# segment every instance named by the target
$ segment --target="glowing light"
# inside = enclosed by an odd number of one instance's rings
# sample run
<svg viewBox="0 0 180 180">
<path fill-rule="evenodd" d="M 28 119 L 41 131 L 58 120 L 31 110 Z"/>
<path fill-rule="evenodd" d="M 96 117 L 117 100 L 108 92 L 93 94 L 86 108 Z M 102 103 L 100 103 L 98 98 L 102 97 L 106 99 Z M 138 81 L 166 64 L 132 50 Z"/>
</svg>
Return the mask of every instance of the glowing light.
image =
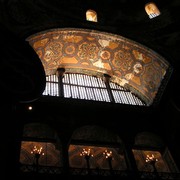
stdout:
<svg viewBox="0 0 180 180">
<path fill-rule="evenodd" d="M 32 152 L 31 150 L 31 154 L 40 155 L 44 155 L 44 153 L 42 151 L 43 148 L 42 147 L 38 148 L 37 146 L 34 146 Z"/>
<path fill-rule="evenodd" d="M 109 151 L 109 153 L 106 149 L 103 153 L 103 156 L 104 154 L 106 159 L 112 158 L 112 151 Z"/>
<path fill-rule="evenodd" d="M 148 2 L 145 6 L 145 10 L 149 17 L 151 19 L 160 15 L 161 14 L 158 8 L 155 3 L 151 2 L 149 4 Z"/>
<path fill-rule="evenodd" d="M 93 154 L 91 154 L 91 150 L 89 148 L 88 150 L 84 149 L 83 150 L 80 154 L 80 156 L 91 157 L 93 157 Z"/>
<path fill-rule="evenodd" d="M 28 110 L 32 110 L 32 106 L 30 106 L 29 105 Z"/>
<path fill-rule="evenodd" d="M 146 162 L 150 163 L 154 163 L 158 161 L 158 158 L 157 160 L 153 154 L 151 156 L 149 155 L 146 156 Z"/>
<path fill-rule="evenodd" d="M 93 10 L 87 10 L 86 15 L 86 20 L 88 21 L 97 22 L 97 13 Z"/>
</svg>

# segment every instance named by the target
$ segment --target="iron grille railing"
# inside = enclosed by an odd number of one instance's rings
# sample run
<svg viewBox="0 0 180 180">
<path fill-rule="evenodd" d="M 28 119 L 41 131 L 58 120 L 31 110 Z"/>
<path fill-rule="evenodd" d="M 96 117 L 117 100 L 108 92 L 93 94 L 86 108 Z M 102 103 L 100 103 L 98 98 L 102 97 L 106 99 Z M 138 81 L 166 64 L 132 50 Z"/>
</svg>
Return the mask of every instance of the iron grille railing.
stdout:
<svg viewBox="0 0 180 180">
<path fill-rule="evenodd" d="M 39 165 L 37 169 L 37 166 L 33 165 L 26 164 L 22 164 L 20 167 L 20 171 L 25 173 L 32 172 L 38 173 L 49 174 L 61 174 L 63 173 L 63 169 L 62 167 L 52 166 L 45 166 Z"/>
<path fill-rule="evenodd" d="M 109 84 L 107 88 L 107 83 L 104 82 L 102 78 L 87 75 L 81 74 L 70 73 L 66 73 L 63 75 L 62 82 L 62 86 L 59 85 L 58 77 L 55 75 L 51 75 L 46 77 L 46 87 L 44 93 L 43 91 L 43 95 L 58 96 L 60 96 L 60 92 L 59 88 L 63 87 L 63 97 L 68 98 L 82 99 L 89 100 L 99 101 L 110 102 L 118 103 L 122 104 L 135 105 L 143 106 L 146 105 L 143 101 L 131 92 L 126 90 L 125 88 L 118 85 L 112 82 L 109 82 Z M 112 94 L 113 98 L 109 96 L 111 96 Z"/>
<path fill-rule="evenodd" d="M 173 180 L 180 180 L 180 173 L 159 172 L 158 173 L 150 172 L 138 171 L 140 172 L 131 171 L 127 170 L 121 171 L 123 170 L 115 170 L 101 169 L 95 168 L 97 169 L 78 168 L 68 168 L 68 170 L 66 172 L 63 167 L 45 166 L 38 165 L 38 172 L 34 165 L 28 165 L 22 164 L 20 168 L 20 171 L 23 173 L 31 173 L 46 174 L 50 174 L 74 176 L 116 176 L 122 179 L 145 179 L 150 180 L 154 179 Z"/>
</svg>

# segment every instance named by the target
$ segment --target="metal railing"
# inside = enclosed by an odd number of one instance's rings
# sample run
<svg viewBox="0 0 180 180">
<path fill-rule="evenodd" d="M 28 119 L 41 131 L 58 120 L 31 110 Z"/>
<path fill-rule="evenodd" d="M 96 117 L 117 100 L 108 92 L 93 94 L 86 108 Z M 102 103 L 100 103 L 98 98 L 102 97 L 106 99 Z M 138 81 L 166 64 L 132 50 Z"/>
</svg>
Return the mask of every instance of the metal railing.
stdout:
<svg viewBox="0 0 180 180">
<path fill-rule="evenodd" d="M 46 77 L 46 87 L 44 93 L 43 91 L 43 95 L 56 96 L 60 96 L 60 89 L 58 88 L 63 88 L 63 97 L 68 98 L 91 100 L 98 101 L 111 102 L 111 100 L 110 96 L 108 92 L 111 91 L 112 93 L 114 103 L 145 106 L 145 103 L 132 93 L 124 88 L 112 82 L 108 82 L 109 86 L 107 87 L 106 83 L 101 78 L 87 75 L 71 73 L 66 73 L 68 74 L 64 74 L 62 81 L 62 86 L 59 86 L 60 81 L 59 83 L 57 76 L 55 75 L 51 75 Z"/>
<path fill-rule="evenodd" d="M 159 172 L 158 173 L 150 172 L 139 171 L 139 172 L 132 171 L 126 170 L 113 170 L 103 169 L 95 168 L 97 169 L 78 168 L 68 168 L 68 170 L 62 167 L 47 166 L 43 166 L 39 165 L 37 170 L 37 167 L 33 165 L 28 165 L 22 164 L 20 167 L 21 174 L 22 173 L 33 173 L 44 174 L 48 174 L 52 175 L 53 174 L 57 175 L 80 176 L 115 176 L 119 178 L 126 179 L 145 179 L 149 180 L 154 179 L 173 180 L 180 180 L 180 173 Z"/>
</svg>

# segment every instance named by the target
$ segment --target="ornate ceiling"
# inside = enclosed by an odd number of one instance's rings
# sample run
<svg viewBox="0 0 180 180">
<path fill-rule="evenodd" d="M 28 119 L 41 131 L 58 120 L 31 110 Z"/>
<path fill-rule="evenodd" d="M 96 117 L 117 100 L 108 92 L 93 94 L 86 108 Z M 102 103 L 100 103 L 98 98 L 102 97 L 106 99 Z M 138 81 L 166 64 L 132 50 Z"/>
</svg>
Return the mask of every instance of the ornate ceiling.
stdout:
<svg viewBox="0 0 180 180">
<path fill-rule="evenodd" d="M 148 105 L 152 104 L 164 77 L 167 73 L 170 64 L 162 57 L 150 49 L 129 39 L 113 34 L 100 32 L 95 30 L 91 31 L 86 29 L 67 29 L 53 29 L 33 35 L 28 38 L 27 39 L 38 55 L 41 60 L 47 75 L 55 74 L 58 68 L 65 68 L 65 70 L 70 72 L 87 73 L 91 75 L 107 74 L 111 76 L 112 81 L 128 89 L 143 99 Z"/>
<path fill-rule="evenodd" d="M 141 44 L 133 47 L 139 53 L 143 54 L 147 52 L 153 61 L 156 61 L 160 69 L 156 69 L 154 65 L 150 72 L 148 67 L 152 67 L 149 62 L 147 66 L 142 64 L 143 73 L 137 74 L 128 80 L 132 88 L 136 90 L 150 103 L 151 103 L 155 95 L 160 84 L 159 83 L 163 78 L 165 71 L 166 73 L 168 63 L 174 68 L 173 75 L 170 79 L 171 83 L 168 84 L 167 89 L 171 99 L 177 103 L 180 98 L 179 93 L 179 89 L 177 85 L 179 82 L 179 62 L 180 52 L 178 48 L 180 40 L 179 22 L 180 11 L 179 13 L 180 0 L 159 0 L 155 2 L 161 12 L 160 16 L 150 20 L 144 9 L 145 1 L 141 0 L 130 1 L 126 0 L 114 1 L 106 0 L 103 4 L 99 1 L 91 0 L 79 0 L 78 2 L 74 0 L 64 1 L 52 0 L 54 1 L 42 0 L 35 1 L 29 0 L 24 1 L 20 0 L 0 0 L 0 6 L 1 40 L 2 53 L 1 68 L 2 68 L 1 75 L 4 75 L 5 69 L 9 69 L 14 76 L 5 77 L 2 81 L 3 87 L 18 98 L 31 100 L 38 97 L 44 87 L 45 83 L 43 68 L 40 64 L 40 60 L 29 50 L 28 43 L 23 41 L 34 34 L 51 29 L 71 28 L 86 29 L 94 32 L 93 37 L 100 36 L 94 31 L 102 31 L 101 40 L 93 40 L 98 50 L 102 45 L 102 40 L 107 42 L 107 38 L 114 39 L 112 35 L 105 36 L 104 33 L 117 34 L 119 41 L 122 41 L 121 37 L 132 39 L 127 43 L 134 41 Z M 106 53 L 96 56 L 100 58 L 92 62 L 92 58 L 88 63 L 93 67 L 102 72 L 107 71 L 118 81 L 116 77 L 127 80 L 126 74 L 132 73 L 133 69 L 137 69 L 135 65 L 139 60 L 133 51 L 123 49 L 118 42 L 119 50 L 128 52 L 125 54 L 132 57 L 132 61 L 127 61 L 130 65 L 131 72 L 116 67 L 115 56 L 112 64 L 107 61 L 108 55 L 112 56 L 116 49 L 108 47 Z M 92 9 L 96 11 L 98 15 L 98 23 L 88 22 L 85 19 L 85 13 L 87 9 Z M 69 57 L 73 49 L 76 54 L 77 65 L 87 66 L 82 63 L 82 59 L 77 59 L 78 55 L 77 50 L 81 43 L 77 42 L 75 47 L 71 46 L 71 48 L 67 48 L 65 52 Z M 154 72 L 158 72 L 157 76 L 153 75 L 153 79 L 147 81 L 142 82 L 143 76 L 150 77 Z M 96 65 L 103 60 L 103 67 L 106 63 L 106 69 L 100 68 Z M 165 59 L 169 62 L 161 67 L 162 59 Z M 22 79 L 28 83 L 24 87 Z M 156 52 L 152 57 L 152 50 Z M 116 70 L 115 74 L 111 70 Z M 123 73 L 119 77 L 119 73 Z M 7 81 L 13 84 L 6 83 Z M 42 84 L 38 85 L 40 81 Z M 70 63 L 67 65 L 70 67 Z M 149 76 L 149 71 L 151 75 Z"/>
</svg>

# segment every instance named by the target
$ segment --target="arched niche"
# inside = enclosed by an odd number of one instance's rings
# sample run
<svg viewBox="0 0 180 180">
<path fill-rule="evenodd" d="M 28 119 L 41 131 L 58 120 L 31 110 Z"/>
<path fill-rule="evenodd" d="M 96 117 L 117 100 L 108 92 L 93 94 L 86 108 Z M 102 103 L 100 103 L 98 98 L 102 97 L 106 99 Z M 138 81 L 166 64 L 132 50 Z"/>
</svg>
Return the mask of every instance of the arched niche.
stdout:
<svg viewBox="0 0 180 180">
<path fill-rule="evenodd" d="M 89 163 L 89 168 L 94 170 L 99 169 L 99 170 L 104 169 L 123 170 L 127 170 L 127 166 L 124 153 L 124 148 L 123 143 L 119 136 L 107 129 L 99 126 L 87 125 L 76 129 L 72 135 L 69 146 L 69 161 L 70 167 L 75 168 L 87 168 L 86 153 L 86 151 L 88 151 L 90 156 Z M 106 153 L 109 153 L 112 159 L 111 163 L 111 167 L 110 165 L 107 158 Z"/>
<path fill-rule="evenodd" d="M 145 131 L 147 132 L 141 132 L 136 135 L 134 143 L 134 148 L 132 149 L 138 170 L 144 172 L 153 172 L 151 173 L 159 172 L 163 172 L 167 173 L 174 172 L 178 172 L 177 166 L 176 165 L 166 144 L 164 143 L 163 138 L 155 133 Z"/>
<path fill-rule="evenodd" d="M 38 173 L 61 173 L 61 167 L 63 166 L 62 159 L 62 149 L 61 142 L 57 135 L 55 131 L 46 124 L 40 123 L 29 123 L 24 125 L 23 135 L 21 143 L 20 159 L 21 169 L 24 172 L 29 172 L 38 171 Z"/>
</svg>

